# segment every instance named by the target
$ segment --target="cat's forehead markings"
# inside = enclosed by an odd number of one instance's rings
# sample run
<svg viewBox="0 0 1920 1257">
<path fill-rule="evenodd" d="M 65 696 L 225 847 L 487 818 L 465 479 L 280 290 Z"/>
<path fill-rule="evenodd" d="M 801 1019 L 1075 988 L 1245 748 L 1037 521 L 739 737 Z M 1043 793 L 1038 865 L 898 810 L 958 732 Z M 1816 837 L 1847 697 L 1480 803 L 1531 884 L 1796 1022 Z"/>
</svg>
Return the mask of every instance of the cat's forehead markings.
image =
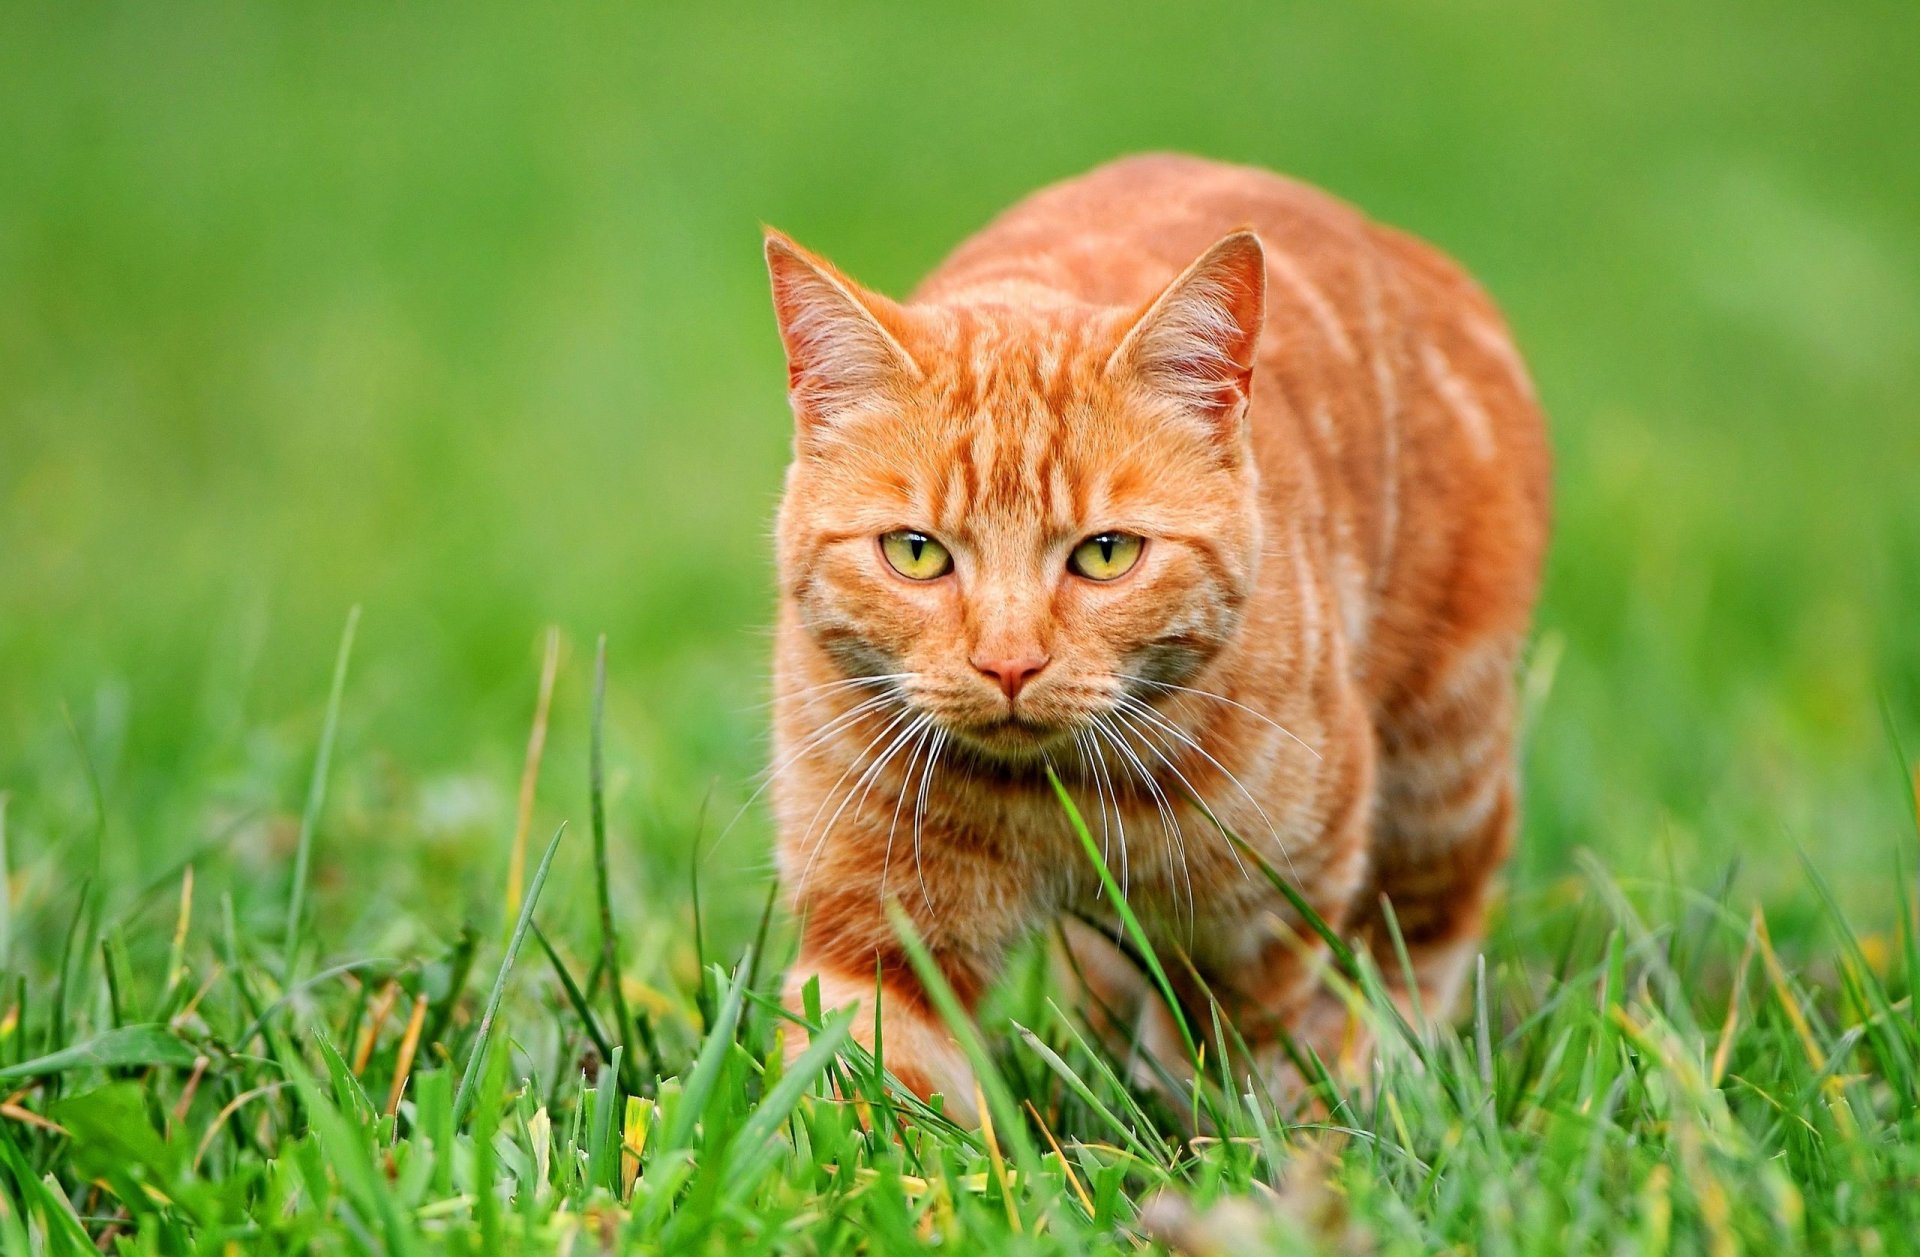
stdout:
<svg viewBox="0 0 1920 1257">
<path fill-rule="evenodd" d="M 1103 364 L 1106 324 L 1067 304 L 1037 308 L 1024 304 L 953 306 L 940 312 L 937 348 L 926 354 L 926 376 L 940 436 L 925 445 L 916 484 L 929 524 L 958 537 L 986 528 L 1059 533 L 1079 527 L 1095 487 L 1088 481 L 1106 472 L 1096 439 L 1089 439 L 1086 394 Z"/>
<path fill-rule="evenodd" d="M 956 429 L 952 438 L 931 450 L 918 486 L 931 524 L 956 536 L 977 536 L 984 531 L 1031 527 L 1056 530 L 1073 517 L 1076 475 L 1064 462 L 1053 424 L 1030 408 L 1001 416 L 979 411 Z"/>
<path fill-rule="evenodd" d="M 942 294 L 943 300 L 951 303 L 982 306 L 1034 307 L 1065 307 L 1073 303 L 1070 297 L 1058 289 L 1025 277 L 1010 277 L 997 279 L 983 277 L 977 281 Z"/>
</svg>

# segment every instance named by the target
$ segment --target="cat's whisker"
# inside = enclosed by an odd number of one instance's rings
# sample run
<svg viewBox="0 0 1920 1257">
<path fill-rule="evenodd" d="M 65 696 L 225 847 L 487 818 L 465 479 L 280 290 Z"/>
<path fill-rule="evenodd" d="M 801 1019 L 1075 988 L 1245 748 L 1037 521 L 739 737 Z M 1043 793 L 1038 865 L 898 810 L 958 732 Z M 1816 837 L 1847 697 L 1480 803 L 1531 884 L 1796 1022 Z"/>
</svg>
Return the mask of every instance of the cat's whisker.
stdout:
<svg viewBox="0 0 1920 1257">
<path fill-rule="evenodd" d="M 888 874 L 892 849 L 901 811 L 912 784 L 913 773 L 921 753 L 930 738 L 931 722 L 921 727 L 920 735 L 916 738 L 902 771 L 901 787 L 889 825 L 886 840 L 881 883 L 881 894 L 883 901 L 887 896 Z"/>
<path fill-rule="evenodd" d="M 901 692 L 901 683 L 916 680 L 920 674 L 913 672 L 871 674 L 845 677 L 804 687 L 783 696 L 776 695 L 761 706 L 770 706 L 786 697 L 809 703 L 836 692 L 864 687 L 881 687 L 896 694 Z"/>
<path fill-rule="evenodd" d="M 1233 784 L 1254 809 L 1277 842 L 1281 842 L 1278 829 L 1259 801 L 1236 775 L 1202 746 L 1193 735 L 1153 707 L 1136 699 L 1122 697 L 1121 705 L 1134 711 L 1151 724 L 1158 727 L 1202 757 Z"/>
<path fill-rule="evenodd" d="M 913 763 L 926 739 L 933 717 L 923 715 L 896 739 L 869 770 L 849 788 L 846 797 L 830 819 L 815 847 L 815 855 L 824 848 L 841 815 L 852 801 L 855 791 L 860 792 L 858 807 L 864 808 L 866 800 L 888 764 L 911 737 L 912 741 L 908 763 L 903 773 L 903 798 L 907 780 L 911 775 Z M 883 867 L 883 886 L 890 857 L 891 833 L 888 852 Z"/>
<path fill-rule="evenodd" d="M 1182 828 L 1173 814 L 1163 791 L 1153 775 L 1126 738 L 1124 730 L 1104 717 L 1095 716 L 1093 724 L 1120 752 L 1148 791 L 1158 813 L 1164 836 L 1179 859 L 1187 901 L 1188 933 L 1190 942 L 1197 925 L 1197 909 Z"/>
<path fill-rule="evenodd" d="M 749 802 L 768 786 L 777 776 L 831 737 L 870 712 L 900 701 L 898 694 L 890 692 L 867 697 L 847 711 L 829 721 L 819 729 L 798 748 L 791 752 L 778 763 L 762 772 L 763 782 Z"/>
<path fill-rule="evenodd" d="M 921 843 L 922 825 L 932 776 L 937 758 L 949 735 L 943 728 L 936 731 L 923 772 L 913 825 L 913 843 L 916 873 L 924 901 L 930 913 L 934 912 L 934 906 L 927 888 L 921 856 Z"/>
<path fill-rule="evenodd" d="M 1116 678 L 1127 682 L 1209 699 L 1233 707 L 1265 723 L 1304 749 L 1317 760 L 1322 758 L 1319 751 L 1303 739 L 1265 714 L 1238 701 L 1217 693 L 1193 687 L 1155 680 L 1127 673 L 1113 673 Z"/>
<path fill-rule="evenodd" d="M 828 694 L 847 689 L 865 686 L 883 686 L 897 693 L 899 689 L 898 683 L 915 679 L 919 674 L 911 672 L 873 674 L 845 677 L 802 687 L 784 694 L 779 694 L 750 706 L 745 711 L 754 712 L 767 710 L 787 697 L 809 703 Z"/>
<path fill-rule="evenodd" d="M 761 774 L 762 780 L 714 839 L 715 847 L 730 834 L 754 803 L 770 788 L 779 775 L 834 736 L 865 716 L 898 700 L 898 695 L 888 692 L 866 699 L 817 730 L 798 748 Z"/>
<path fill-rule="evenodd" d="M 1103 862 L 1110 862 L 1109 830 L 1107 826 L 1106 802 L 1088 749 L 1087 736 L 1082 730 L 1075 729 L 1073 735 L 1082 765 L 1082 777 L 1093 789 L 1096 803 L 1099 807 L 1102 827 L 1101 844 L 1101 857 Z M 1096 883 L 1095 899 L 1104 896 L 1105 887 L 1104 878 Z"/>
<path fill-rule="evenodd" d="M 1113 713 L 1141 732 L 1143 741 L 1173 774 L 1202 813 L 1218 832 L 1226 829 L 1212 805 L 1181 769 L 1174 757 L 1177 747 L 1138 715 L 1124 707 L 1116 707 Z M 1233 842 L 1222 833 L 1222 839 L 1244 879 L 1251 881 L 1251 875 Z M 1274 830 L 1274 837 L 1291 869 L 1292 865 L 1284 843 L 1279 840 L 1278 832 Z M 1221 767 L 1222 773 L 1239 786 L 1238 779 Z M 1139 710 L 1151 713 L 1151 708 L 1135 703 Z M 1242 793 L 1247 794 L 1244 786 L 1240 786 Z"/>
<path fill-rule="evenodd" d="M 1111 801 L 1115 829 L 1118 837 L 1121 871 L 1120 885 L 1122 899 L 1127 898 L 1130 886 L 1130 859 L 1124 822 L 1124 812 L 1119 790 L 1115 784 L 1094 732 L 1089 730 L 1088 739 L 1090 755 L 1096 773 L 1104 784 L 1105 792 Z M 1094 729 L 1099 728 L 1096 720 Z"/>
<path fill-rule="evenodd" d="M 821 816 L 831 803 L 840 785 L 857 771 L 861 774 L 855 780 L 855 790 L 866 773 L 865 761 L 868 755 L 904 723 L 912 718 L 911 709 L 903 709 L 892 717 L 869 742 L 850 758 L 847 766 L 833 784 L 825 791 L 802 836 L 802 840 L 811 835 Z M 811 856 L 807 864 L 810 871 L 812 861 Z M 816 845 L 814 856 L 819 853 Z"/>
<path fill-rule="evenodd" d="M 861 771 L 812 848 L 796 888 L 796 898 L 800 897 L 810 878 L 812 870 L 836 822 L 869 775 L 877 775 L 905 741 L 932 719 L 924 715 L 916 717 L 910 708 L 898 714 L 852 760 L 847 768 L 829 789 L 823 793 L 822 799 L 801 838 L 804 843 L 842 783 L 855 771 L 878 744 L 904 723 L 906 727 L 900 731 L 878 760 Z"/>
<path fill-rule="evenodd" d="M 824 849 L 839 819 L 858 793 L 862 808 L 887 766 L 900 751 L 909 744 L 917 746 L 919 737 L 931 722 L 931 717 L 921 716 L 899 732 L 878 758 L 864 769 L 848 790 L 814 844 L 798 887 L 802 890 L 810 878 L 813 866 Z"/>
<path fill-rule="evenodd" d="M 1102 810 L 1103 830 L 1102 858 L 1110 873 L 1113 862 L 1108 813 L 1111 791 L 1110 782 L 1103 770 L 1103 759 L 1092 735 L 1089 731 L 1085 736 L 1087 747 L 1086 752 L 1091 778 Z M 1114 925 L 1114 936 L 1117 944 L 1124 934 L 1124 918 L 1116 911 Z M 1107 878 L 1101 878 L 1101 893 L 1106 889 Z M 1127 898 L 1124 884 L 1119 894 L 1121 899 Z M 1123 860 L 1125 856 L 1124 842 L 1120 848 Z M 1117 799 L 1111 805 L 1117 809 Z"/>
<path fill-rule="evenodd" d="M 1186 793 L 1217 833 L 1225 828 L 1211 805 L 1186 775 L 1170 752 L 1174 747 L 1136 716 L 1123 709 L 1115 709 L 1111 714 L 1126 728 L 1138 734 L 1146 747 L 1168 770 L 1182 786 Z M 1232 842 L 1222 837 L 1228 852 L 1245 880 L 1251 880 L 1251 874 Z"/>
<path fill-rule="evenodd" d="M 1087 751 L 1090 767 L 1096 781 L 1096 793 L 1102 809 L 1103 837 L 1103 855 L 1111 859 L 1108 854 L 1112 849 L 1113 814 L 1117 809 L 1117 802 L 1113 794 L 1110 780 L 1104 770 L 1104 760 L 1090 731 L 1087 736 Z"/>
<path fill-rule="evenodd" d="M 1181 878 L 1187 891 L 1187 919 L 1189 928 L 1194 918 L 1194 893 L 1192 889 L 1192 874 L 1187 866 L 1187 850 L 1184 843 L 1174 838 L 1179 825 L 1176 820 L 1169 828 L 1158 784 L 1113 723 L 1100 716 L 1095 716 L 1091 726 L 1121 755 L 1121 768 L 1130 768 L 1139 779 L 1160 814 L 1160 828 L 1167 842 L 1165 861 L 1170 885 L 1175 853 L 1181 863 Z"/>
<path fill-rule="evenodd" d="M 879 773 L 863 773 L 847 793 L 850 799 L 855 788 L 860 792 L 860 802 L 854 803 L 854 817 L 866 810 L 866 802 L 874 793 L 874 787 L 879 781 Z M 887 890 L 887 871 L 893 862 L 893 832 L 887 835 L 887 852 L 879 867 L 879 888 L 883 899 Z M 833 823 L 828 820 L 828 830 L 820 836 L 820 841 L 826 842 L 826 836 L 833 831 Z M 881 760 L 881 766 L 885 766 L 885 760 Z M 859 781 L 866 783 L 863 788 Z"/>
</svg>

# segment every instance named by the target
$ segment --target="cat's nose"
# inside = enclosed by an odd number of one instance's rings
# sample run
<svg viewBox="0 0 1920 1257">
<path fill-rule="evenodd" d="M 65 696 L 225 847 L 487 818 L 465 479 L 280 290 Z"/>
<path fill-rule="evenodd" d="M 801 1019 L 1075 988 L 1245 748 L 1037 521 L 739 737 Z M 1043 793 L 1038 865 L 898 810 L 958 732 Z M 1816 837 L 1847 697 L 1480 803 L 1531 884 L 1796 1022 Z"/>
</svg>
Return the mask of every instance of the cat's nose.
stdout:
<svg viewBox="0 0 1920 1257">
<path fill-rule="evenodd" d="M 1048 656 L 1034 653 L 1014 657 L 998 658 L 974 657 L 971 662 L 978 671 L 997 683 L 1010 700 L 1015 699 L 1021 691 L 1049 662 Z"/>
</svg>

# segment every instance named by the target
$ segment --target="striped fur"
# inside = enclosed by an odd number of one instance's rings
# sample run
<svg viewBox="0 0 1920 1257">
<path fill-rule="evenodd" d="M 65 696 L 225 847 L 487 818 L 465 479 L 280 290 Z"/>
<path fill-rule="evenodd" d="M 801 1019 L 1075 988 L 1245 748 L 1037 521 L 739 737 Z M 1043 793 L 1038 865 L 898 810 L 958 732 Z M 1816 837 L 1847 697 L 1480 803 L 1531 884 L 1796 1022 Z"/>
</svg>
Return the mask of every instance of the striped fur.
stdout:
<svg viewBox="0 0 1920 1257">
<path fill-rule="evenodd" d="M 1515 825 L 1512 672 L 1527 629 L 1548 527 L 1548 452 L 1531 384 L 1492 304 L 1450 261 L 1317 191 L 1258 170 L 1162 155 L 1124 160 L 1034 195 L 962 245 L 904 305 L 881 298 L 774 232 L 766 244 L 798 432 L 780 517 L 774 786 L 782 877 L 803 931 L 788 997 L 817 975 L 829 1003 L 869 1000 L 882 982 L 887 1062 L 909 1085 L 970 1111 L 967 1073 L 906 963 L 884 905 L 899 903 L 963 1000 L 977 997 L 1016 940 L 1065 916 L 1105 925 L 1112 913 L 1044 778 L 1050 764 L 1067 783 L 1139 915 L 1164 943 L 1185 952 L 1260 1052 L 1291 1030 L 1330 1055 L 1345 1028 L 1315 1000 L 1313 950 L 1282 899 L 1222 840 L 1193 797 L 1288 876 L 1320 914 L 1379 945 L 1383 894 L 1407 935 L 1427 1012 L 1451 1003 Z M 1083 538 L 1114 529 L 1148 539 L 1135 569 L 1107 584 L 1071 575 L 1066 557 Z M 891 571 L 876 538 L 898 528 L 929 533 L 953 553 L 952 574 L 919 584 Z M 1018 657 L 1046 664 L 1012 700 L 980 662 Z"/>
</svg>

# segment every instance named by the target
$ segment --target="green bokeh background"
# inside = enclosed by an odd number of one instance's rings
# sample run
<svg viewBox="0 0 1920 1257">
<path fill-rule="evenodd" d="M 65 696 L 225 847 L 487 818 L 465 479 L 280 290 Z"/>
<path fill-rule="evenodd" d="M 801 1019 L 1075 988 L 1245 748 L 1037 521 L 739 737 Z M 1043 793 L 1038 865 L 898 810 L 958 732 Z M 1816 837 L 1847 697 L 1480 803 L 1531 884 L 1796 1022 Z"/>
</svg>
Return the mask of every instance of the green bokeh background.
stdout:
<svg viewBox="0 0 1920 1257">
<path fill-rule="evenodd" d="M 544 625 L 567 640 L 537 829 L 585 816 L 584 736 L 593 637 L 609 634 L 612 809 L 627 903 L 678 920 L 696 818 L 720 830 L 763 763 L 771 521 L 789 430 L 756 233 L 774 222 L 883 290 L 903 291 L 957 241 L 1023 192 L 1125 152 L 1166 147 L 1270 166 L 1321 184 L 1461 258 L 1507 310 L 1555 424 L 1559 522 L 1536 664 L 1522 880 L 1557 878 L 1583 846 L 1621 870 L 1706 883 L 1737 855 L 1759 893 L 1800 901 L 1798 846 L 1855 902 L 1888 913 L 1893 850 L 1914 838 L 1886 719 L 1920 745 L 1920 9 L 1908 3 L 1635 3 L 1577 6 L 1519 3 L 1284 5 L 9 5 L 0 19 L 0 778 L 29 933 L 49 938 L 60 877 L 85 863 L 93 763 L 107 804 L 105 875 L 130 891 L 192 853 L 250 920 L 276 920 L 335 640 L 349 605 L 366 608 L 316 870 L 330 938 L 374 945 L 495 913 Z M 715 927 L 737 938 L 755 916 L 766 867 L 766 818 L 751 809 L 704 866 Z M 585 918 L 583 843 L 564 854 L 559 894 Z"/>
</svg>

